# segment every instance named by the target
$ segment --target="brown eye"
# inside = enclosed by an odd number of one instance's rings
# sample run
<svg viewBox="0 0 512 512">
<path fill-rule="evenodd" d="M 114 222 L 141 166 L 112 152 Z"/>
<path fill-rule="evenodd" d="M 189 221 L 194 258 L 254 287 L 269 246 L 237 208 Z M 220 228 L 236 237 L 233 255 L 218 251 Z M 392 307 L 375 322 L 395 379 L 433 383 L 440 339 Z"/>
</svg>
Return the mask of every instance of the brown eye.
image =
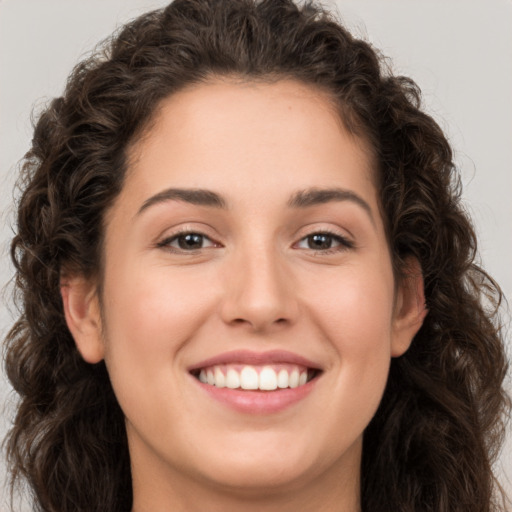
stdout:
<svg viewBox="0 0 512 512">
<path fill-rule="evenodd" d="M 187 234 L 181 235 L 176 239 L 178 245 L 180 249 L 187 250 L 193 250 L 202 248 L 204 239 L 203 235 L 195 233 L 189 233 Z"/>
<path fill-rule="evenodd" d="M 193 251 L 200 250 L 205 248 L 212 247 L 216 245 L 209 237 L 200 233 L 192 232 L 185 233 L 181 233 L 166 239 L 157 245 L 176 251 Z"/>
<path fill-rule="evenodd" d="M 326 232 L 320 232 L 316 233 L 313 233 L 303 238 L 298 242 L 297 247 L 300 249 L 306 249 L 318 251 L 341 250 L 351 248 L 353 247 L 353 243 L 339 235 Z"/>
<path fill-rule="evenodd" d="M 332 236 L 328 234 L 324 234 L 320 233 L 321 234 L 314 234 L 307 237 L 308 248 L 317 250 L 321 250 L 330 249 L 332 246 L 334 241 Z"/>
</svg>

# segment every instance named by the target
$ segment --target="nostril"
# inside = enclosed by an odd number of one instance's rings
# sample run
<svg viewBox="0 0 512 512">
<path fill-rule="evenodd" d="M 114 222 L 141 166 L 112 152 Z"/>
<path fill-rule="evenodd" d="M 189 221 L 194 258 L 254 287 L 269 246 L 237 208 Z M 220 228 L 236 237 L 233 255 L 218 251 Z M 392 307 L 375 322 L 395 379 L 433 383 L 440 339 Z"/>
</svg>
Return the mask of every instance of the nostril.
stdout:
<svg viewBox="0 0 512 512">
<path fill-rule="evenodd" d="M 254 327 L 259 329 L 260 326 L 254 321 L 251 321 L 247 319 L 241 318 L 234 318 L 231 322 L 232 325 L 241 325 L 248 324 L 253 326 Z M 284 324 L 288 323 L 288 319 L 286 318 L 280 317 L 282 318 L 278 318 L 272 322 L 268 322 L 270 323 L 267 325 L 276 324 Z"/>
</svg>

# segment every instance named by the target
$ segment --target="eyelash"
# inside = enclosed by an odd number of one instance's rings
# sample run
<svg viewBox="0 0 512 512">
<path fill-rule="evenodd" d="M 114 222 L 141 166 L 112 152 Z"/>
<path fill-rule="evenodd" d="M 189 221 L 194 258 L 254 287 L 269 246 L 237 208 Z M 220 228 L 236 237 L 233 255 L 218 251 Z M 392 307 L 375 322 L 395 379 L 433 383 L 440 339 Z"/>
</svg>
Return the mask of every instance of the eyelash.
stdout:
<svg viewBox="0 0 512 512">
<path fill-rule="evenodd" d="M 197 249 L 193 249 L 189 250 L 180 248 L 172 247 L 171 243 L 189 235 L 195 235 L 199 236 L 204 240 L 210 240 L 213 247 L 217 247 L 221 245 L 215 242 L 211 238 L 204 234 L 198 231 L 188 230 L 184 229 L 177 232 L 171 236 L 166 238 L 161 241 L 157 243 L 157 247 L 165 249 L 173 253 L 182 254 L 195 254 L 199 251 L 206 248 L 202 247 Z"/>
<path fill-rule="evenodd" d="M 325 236 L 331 238 L 333 242 L 340 244 L 336 247 L 330 247 L 326 249 L 317 249 L 307 248 L 315 252 L 315 254 L 322 255 L 328 255 L 337 253 L 352 249 L 355 247 L 355 244 L 351 241 L 338 233 L 328 230 L 320 230 L 308 234 L 300 239 L 298 243 L 305 241 L 309 238 L 316 236 Z"/>
<path fill-rule="evenodd" d="M 219 247 L 219 244 L 206 235 L 198 231 L 188 230 L 182 230 L 158 242 L 156 246 L 177 254 L 197 254 L 197 252 L 210 247 Z M 314 236 L 325 236 L 331 238 L 333 243 L 338 243 L 339 245 L 335 247 L 331 247 L 323 249 L 302 248 L 305 250 L 310 250 L 319 255 L 329 255 L 355 248 L 355 244 L 340 234 L 327 230 L 322 230 L 310 233 L 299 240 L 294 246 L 303 242 Z M 171 246 L 172 243 L 188 235 L 194 235 L 201 237 L 202 241 L 207 240 L 211 241 L 211 246 L 207 247 L 202 247 L 190 250 Z"/>
</svg>

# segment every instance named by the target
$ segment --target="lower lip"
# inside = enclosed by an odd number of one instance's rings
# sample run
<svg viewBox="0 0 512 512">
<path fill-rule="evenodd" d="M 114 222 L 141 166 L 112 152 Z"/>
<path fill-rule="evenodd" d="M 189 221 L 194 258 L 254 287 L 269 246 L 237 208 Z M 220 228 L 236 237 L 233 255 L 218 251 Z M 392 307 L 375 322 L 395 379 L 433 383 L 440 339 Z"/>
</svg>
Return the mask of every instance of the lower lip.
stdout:
<svg viewBox="0 0 512 512">
<path fill-rule="evenodd" d="M 210 397 L 239 412 L 247 414 L 269 414 L 279 412 L 297 403 L 305 398 L 311 392 L 319 377 L 317 376 L 304 385 L 293 388 L 280 389 L 273 391 L 245 390 L 225 388 L 221 388 L 211 385 L 205 384 L 193 377 L 196 382 Z"/>
</svg>

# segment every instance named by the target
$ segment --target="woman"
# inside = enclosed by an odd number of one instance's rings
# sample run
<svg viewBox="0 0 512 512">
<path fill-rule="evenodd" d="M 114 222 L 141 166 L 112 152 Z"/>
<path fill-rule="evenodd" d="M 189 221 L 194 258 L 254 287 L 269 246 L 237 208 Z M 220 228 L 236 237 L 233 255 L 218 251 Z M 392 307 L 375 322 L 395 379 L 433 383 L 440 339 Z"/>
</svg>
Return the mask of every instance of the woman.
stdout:
<svg viewBox="0 0 512 512">
<path fill-rule="evenodd" d="M 499 445 L 508 401 L 502 387 L 506 366 L 501 334 L 488 305 L 499 305 L 500 289 L 474 262 L 476 243 L 471 225 L 461 208 L 450 147 L 436 123 L 419 110 L 419 91 L 411 80 L 389 75 L 368 43 L 356 39 L 317 8 L 278 2 L 179 0 L 128 25 L 100 53 L 76 67 L 65 92 L 41 115 L 24 165 L 23 188 L 12 252 L 25 309 L 7 338 L 6 369 L 22 400 L 7 444 L 13 475 L 27 477 L 40 510 L 188 510 L 465 511 L 500 510 L 491 465 Z"/>
</svg>

